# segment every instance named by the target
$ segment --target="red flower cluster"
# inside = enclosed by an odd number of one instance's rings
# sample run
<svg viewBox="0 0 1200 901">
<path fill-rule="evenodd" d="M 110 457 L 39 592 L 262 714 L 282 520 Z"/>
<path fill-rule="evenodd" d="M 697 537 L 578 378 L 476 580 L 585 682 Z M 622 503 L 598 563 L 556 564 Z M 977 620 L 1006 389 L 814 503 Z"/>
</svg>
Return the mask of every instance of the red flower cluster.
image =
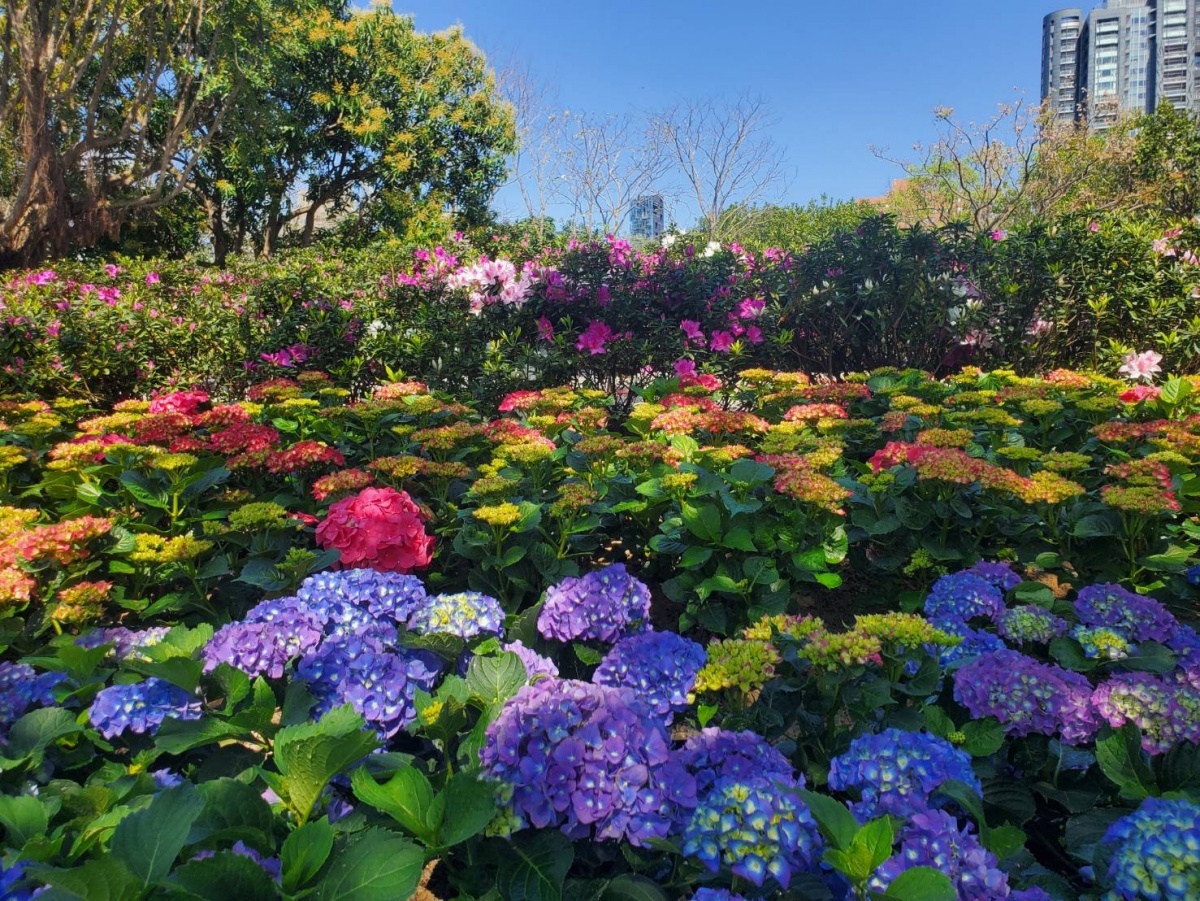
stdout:
<svg viewBox="0 0 1200 901">
<path fill-rule="evenodd" d="M 848 419 L 849 415 L 845 408 L 839 404 L 827 403 L 814 403 L 793 406 L 785 413 L 783 419 L 790 422 L 797 421 L 812 421 L 824 418 Z"/>
<path fill-rule="evenodd" d="M 340 567 L 348 568 L 364 567 L 382 571 L 408 573 L 431 564 L 435 537 L 426 534 L 421 510 L 407 493 L 389 488 L 366 488 L 358 494 L 334 503 L 316 530 L 317 541 L 323 548 L 341 551 Z"/>
<path fill-rule="evenodd" d="M 211 435 L 209 439 L 209 445 L 213 450 L 226 454 L 233 454 L 243 452 L 268 451 L 280 441 L 280 433 L 272 427 L 244 421 L 232 424 L 228 427 Z"/>
<path fill-rule="evenodd" d="M 889 442 L 867 461 L 874 472 L 905 463 L 916 469 L 920 478 L 962 485 L 980 484 L 983 488 L 1008 492 L 1021 497 L 1031 488 L 1031 481 L 1008 469 L 989 463 L 985 460 L 972 457 L 959 448 L 936 447 L 900 442 Z"/>
<path fill-rule="evenodd" d="M 358 491 L 371 485 L 373 478 L 370 474 L 355 468 L 351 468 L 332 473 L 316 480 L 312 487 L 312 495 L 318 501 L 322 502 L 334 495 Z"/>
<path fill-rule="evenodd" d="M 774 487 L 779 493 L 818 507 L 840 516 L 845 516 L 843 505 L 853 494 L 830 477 L 814 470 L 805 458 L 799 455 L 759 455 L 755 460 L 775 468 Z"/>
<path fill-rule="evenodd" d="M 149 414 L 172 413 L 178 413 L 190 416 L 196 414 L 202 406 L 210 402 L 209 396 L 204 391 L 180 391 L 156 397 L 149 402 Z"/>
<path fill-rule="evenodd" d="M 328 464 L 339 466 L 345 466 L 345 459 L 340 451 L 321 442 L 310 440 L 303 440 L 287 448 L 269 453 L 266 459 L 266 466 L 269 472 L 276 474 L 289 473 Z"/>
<path fill-rule="evenodd" d="M 113 526 L 112 520 L 91 516 L 84 516 L 53 524 L 36 526 L 14 536 L 6 546 L 0 546 L 0 565 L 13 565 L 18 557 L 30 562 L 41 559 L 49 559 L 61 565 L 66 565 L 86 558 L 90 554 L 86 546 L 89 542 L 110 532 Z"/>
</svg>

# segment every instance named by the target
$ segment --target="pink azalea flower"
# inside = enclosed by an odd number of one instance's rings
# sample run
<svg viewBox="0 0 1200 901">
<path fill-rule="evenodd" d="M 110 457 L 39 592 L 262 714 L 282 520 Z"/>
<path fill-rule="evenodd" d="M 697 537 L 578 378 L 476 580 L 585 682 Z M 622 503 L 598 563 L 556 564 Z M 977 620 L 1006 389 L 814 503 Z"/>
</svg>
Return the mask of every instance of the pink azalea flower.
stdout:
<svg viewBox="0 0 1200 901">
<path fill-rule="evenodd" d="M 705 336 L 698 321 L 692 320 L 683 320 L 680 324 L 680 329 L 684 332 L 685 336 L 688 341 L 694 341 L 703 344 L 705 340 Z"/>
<path fill-rule="evenodd" d="M 1140 353 L 1131 352 L 1124 357 L 1122 366 L 1117 370 L 1131 380 L 1142 380 L 1151 381 L 1154 375 L 1161 372 L 1160 364 L 1162 359 L 1161 355 L 1153 351 L 1147 351 Z"/>
<path fill-rule="evenodd" d="M 1093 221 L 1089 222 L 1088 228 L 1091 232 L 1095 233 L 1100 231 L 1100 225 L 1097 221 Z"/>
<path fill-rule="evenodd" d="M 543 316 L 537 319 L 538 334 L 540 339 L 547 342 L 552 341 L 555 333 L 554 326 L 547 317 Z"/>
<path fill-rule="evenodd" d="M 753 345 L 761 344 L 763 341 L 763 336 L 760 328 L 754 325 L 747 327 L 745 336 L 748 342 Z"/>
<path fill-rule="evenodd" d="M 605 353 L 605 345 L 611 340 L 616 337 L 610 326 L 605 323 L 593 320 L 579 337 L 576 344 L 576 348 L 581 351 L 586 351 L 593 356 Z"/>
<path fill-rule="evenodd" d="M 1004 241 L 1007 237 L 1007 232 L 1002 229 L 992 231 L 990 236 L 993 241 L 998 242 Z"/>
<path fill-rule="evenodd" d="M 765 306 L 765 300 L 758 298 L 747 298 L 740 301 L 737 306 L 735 311 L 737 318 L 748 319 L 756 318 L 762 313 Z"/>
<path fill-rule="evenodd" d="M 730 350 L 735 340 L 735 336 L 729 331 L 716 330 L 712 334 L 710 342 L 710 347 L 712 351 L 725 353 Z"/>
<path fill-rule="evenodd" d="M 147 286 L 159 283 L 161 280 L 159 275 L 157 272 L 151 271 L 146 274 L 145 278 L 145 282 Z"/>
<path fill-rule="evenodd" d="M 696 365 L 693 360 L 686 358 L 680 358 L 672 365 L 677 376 L 681 377 L 692 377 L 696 375 Z"/>
</svg>

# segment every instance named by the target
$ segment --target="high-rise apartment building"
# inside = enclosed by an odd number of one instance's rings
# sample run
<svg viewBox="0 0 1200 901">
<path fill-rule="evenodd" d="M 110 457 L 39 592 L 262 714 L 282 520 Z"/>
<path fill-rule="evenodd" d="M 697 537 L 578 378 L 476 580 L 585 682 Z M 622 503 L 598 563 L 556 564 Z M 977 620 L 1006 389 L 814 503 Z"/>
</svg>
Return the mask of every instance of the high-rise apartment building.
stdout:
<svg viewBox="0 0 1200 901">
<path fill-rule="evenodd" d="M 1181 109 L 1200 110 L 1200 31 L 1197 24 L 1197 0 L 1107 0 L 1086 14 L 1077 8 L 1059 10 L 1044 17 L 1041 95 L 1059 120 L 1084 116 L 1093 127 L 1103 128 L 1122 112 L 1149 112 L 1164 100 Z"/>
<path fill-rule="evenodd" d="M 630 217 L 631 225 L 630 229 L 631 235 L 635 237 L 654 238 L 662 236 L 664 232 L 664 203 L 662 195 L 656 194 L 637 198 L 633 201 Z"/>
</svg>

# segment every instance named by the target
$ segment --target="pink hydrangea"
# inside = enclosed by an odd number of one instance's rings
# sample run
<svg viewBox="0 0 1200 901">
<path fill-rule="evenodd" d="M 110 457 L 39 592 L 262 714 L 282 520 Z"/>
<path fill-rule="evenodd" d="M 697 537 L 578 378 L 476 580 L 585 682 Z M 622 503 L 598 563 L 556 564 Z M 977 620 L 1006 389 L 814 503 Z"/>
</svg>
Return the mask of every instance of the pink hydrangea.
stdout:
<svg viewBox="0 0 1200 901">
<path fill-rule="evenodd" d="M 326 517 L 316 528 L 316 539 L 323 548 L 341 551 L 340 566 L 346 568 L 364 567 L 382 571 L 405 573 L 428 566 L 432 561 L 435 538 L 425 532 L 425 520 L 419 507 L 407 493 L 390 488 L 365 488 L 360 492 L 331 505 Z"/>
<path fill-rule="evenodd" d="M 210 400 L 209 396 L 203 391 L 179 391 L 153 398 L 148 406 L 150 414 L 169 413 L 180 413 L 190 416 L 198 412 L 202 406 L 208 404 Z"/>
</svg>

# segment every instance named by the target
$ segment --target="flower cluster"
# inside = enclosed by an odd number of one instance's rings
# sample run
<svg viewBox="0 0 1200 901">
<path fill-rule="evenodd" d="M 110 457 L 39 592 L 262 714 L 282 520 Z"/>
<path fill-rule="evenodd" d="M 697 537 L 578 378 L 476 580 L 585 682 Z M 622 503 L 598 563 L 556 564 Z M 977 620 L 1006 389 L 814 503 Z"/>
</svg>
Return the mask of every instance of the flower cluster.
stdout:
<svg viewBox="0 0 1200 901">
<path fill-rule="evenodd" d="M 1063 741 L 1073 743 L 1088 740 L 1100 725 L 1091 706 L 1092 688 L 1084 676 L 1050 664 L 1044 664 L 1017 651 L 1005 649 L 985 652 L 962 666 L 955 674 L 954 697 L 976 718 L 994 716 L 1005 725 L 1006 734 L 1020 737 L 1035 733 L 1047 735 L 1061 734 Z"/>
<path fill-rule="evenodd" d="M 1105 898 L 1115 901 L 1141 901 L 1146 898 L 1161 901 L 1189 901 L 1200 896 L 1200 807 L 1185 800 L 1172 800 L 1152 797 L 1144 800 L 1136 811 L 1119 819 L 1108 828 L 1101 844 L 1110 854 L 1105 880 L 1112 890 Z"/>
<path fill-rule="evenodd" d="M 563 641 L 582 640 L 612 643 L 624 635 L 640 629 L 649 618 L 650 593 L 648 587 L 628 573 L 623 563 L 615 563 L 580 577 L 568 577 L 547 590 L 544 604 L 538 618 L 537 627 L 542 637 Z"/>
<path fill-rule="evenodd" d="M 1079 642 L 1087 658 L 1109 660 L 1117 660 L 1125 658 L 1136 648 L 1117 630 L 1104 626 L 1090 627 L 1079 625 L 1071 630 L 1071 637 Z"/>
<path fill-rule="evenodd" d="M 556 664 L 550 659 L 525 646 L 519 639 L 510 643 L 502 645 L 501 650 L 516 654 L 521 660 L 526 672 L 527 679 L 531 681 L 538 676 L 543 676 L 551 678 L 558 678 L 559 672 Z"/>
<path fill-rule="evenodd" d="M 420 509 L 407 493 L 388 488 L 365 488 L 359 493 L 334 503 L 316 530 L 316 537 L 322 547 L 336 549 L 341 552 L 341 565 L 347 567 L 362 567 L 404 573 L 428 566 L 432 560 L 435 539 L 425 532 L 423 516 Z"/>
<path fill-rule="evenodd" d="M 725 865 L 735 874 L 761 887 L 770 876 L 785 890 L 795 873 L 813 870 L 819 859 L 822 843 L 815 821 L 793 786 L 782 780 L 757 775 L 744 778 L 725 777 L 717 781 L 695 810 L 683 833 L 683 854 L 698 860 L 713 873 Z"/>
<path fill-rule="evenodd" d="M 408 623 L 409 629 L 420 634 L 440 633 L 453 635 L 465 640 L 487 633 L 500 636 L 504 629 L 504 612 L 497 599 L 477 592 L 461 592 L 435 596 L 428 599 L 415 610 Z"/>
<path fill-rule="evenodd" d="M 762 688 L 774 675 L 774 667 L 780 660 L 780 654 L 769 641 L 752 639 L 719 639 L 707 645 L 707 661 L 697 674 L 694 686 L 694 694 L 736 691 L 747 701 L 752 700 Z"/>
<path fill-rule="evenodd" d="M 1094 627 L 1105 627 L 1116 630 L 1136 642 L 1149 640 L 1163 642 L 1168 641 L 1178 630 L 1179 624 L 1173 615 L 1158 601 L 1132 592 L 1116 584 L 1097 584 L 1080 589 L 1074 603 L 1076 613 L 1082 625 Z"/>
<path fill-rule="evenodd" d="M 1004 599 L 1001 590 L 981 576 L 968 570 L 944 576 L 935 582 L 924 602 L 924 612 L 934 623 L 951 622 L 965 623 L 973 619 L 983 617 L 993 620 L 1005 610 Z"/>
<path fill-rule="evenodd" d="M 361 568 L 314 574 L 305 579 L 295 596 L 327 620 L 327 632 L 348 631 L 361 627 L 363 614 L 385 626 L 404 625 L 427 599 L 426 588 L 416 576 Z"/>
<path fill-rule="evenodd" d="M 1002 592 L 1006 592 L 1016 587 L 1022 580 L 1020 575 L 1015 572 L 1010 564 L 1002 562 L 979 561 L 965 571 L 980 578 L 998 588 Z"/>
<path fill-rule="evenodd" d="M 667 836 L 681 809 L 696 805 L 695 781 L 672 756 L 664 724 L 630 690 L 568 680 L 543 679 L 522 687 L 488 727 L 480 756 L 485 774 L 505 784 L 502 795 L 509 803 L 517 828 L 559 828 L 571 838 L 583 838 L 594 832 L 596 840 L 627 840 L 638 847 Z"/>
<path fill-rule="evenodd" d="M 281 678 L 289 661 L 320 644 L 324 636 L 325 619 L 306 605 L 291 599 L 291 603 L 267 602 L 251 611 L 244 621 L 231 623 L 218 630 L 203 649 L 204 672 L 210 672 L 223 662 L 251 676 L 266 675 L 276 679 Z"/>
<path fill-rule="evenodd" d="M 156 734 L 166 719 L 195 720 L 201 718 L 201 704 L 198 698 L 183 689 L 157 677 L 150 677 L 141 682 L 111 685 L 98 692 L 88 713 L 90 723 L 105 738 L 111 739 L 128 730 L 140 734 Z"/>
<path fill-rule="evenodd" d="M 966 783 L 982 795 L 982 787 L 972 769 L 970 756 L 944 739 L 937 736 L 891 728 L 877 734 L 866 733 L 857 737 L 848 750 L 831 761 L 829 773 L 829 788 L 857 795 L 859 800 L 850 806 L 860 821 L 867 821 L 885 813 L 903 818 L 937 806 L 937 790 L 943 782 L 953 779 Z"/>
<path fill-rule="evenodd" d="M 1018 645 L 1033 643 L 1038 644 L 1047 644 L 1055 638 L 1067 633 L 1068 623 L 1045 608 L 1035 605 L 1021 605 L 1005 611 L 997 618 L 998 633 L 1008 641 Z"/>
<path fill-rule="evenodd" d="M 802 789 L 805 784 L 804 775 L 797 775 L 788 760 L 760 734 L 751 731 L 733 732 L 711 726 L 691 736 L 677 753 L 677 757 L 694 779 L 698 796 L 704 797 L 719 780 L 730 778 L 739 781 L 754 777 L 783 781 Z"/>
<path fill-rule="evenodd" d="M 620 639 L 611 649 L 595 671 L 593 679 L 597 684 L 634 689 L 642 700 L 657 714 L 669 721 L 673 714 L 689 707 L 688 697 L 696 680 L 696 674 L 705 663 L 706 655 L 702 646 L 673 632 L 648 631 Z"/>
<path fill-rule="evenodd" d="M 67 678 L 63 673 L 49 673 L 37 674 L 31 666 L 23 663 L 0 662 L 0 729 L 5 728 L 31 708 L 37 706 L 51 705 L 55 703 L 54 687 Z"/>
<path fill-rule="evenodd" d="M 95 648 L 104 645 L 112 645 L 112 655 L 116 660 L 122 661 L 139 655 L 142 650 L 160 643 L 170 630 L 166 627 L 154 627 L 139 631 L 135 631 L 119 626 L 110 628 L 94 630 L 76 639 L 76 644 L 85 648 Z"/>
<path fill-rule="evenodd" d="M 1090 700 L 1097 713 L 1114 728 L 1119 728 L 1127 722 L 1134 722 L 1141 731 L 1143 749 L 1152 754 L 1164 753 L 1183 740 L 1200 745 L 1200 690 L 1185 680 L 1172 681 L 1147 673 L 1120 673 L 1096 687 Z"/>
</svg>

